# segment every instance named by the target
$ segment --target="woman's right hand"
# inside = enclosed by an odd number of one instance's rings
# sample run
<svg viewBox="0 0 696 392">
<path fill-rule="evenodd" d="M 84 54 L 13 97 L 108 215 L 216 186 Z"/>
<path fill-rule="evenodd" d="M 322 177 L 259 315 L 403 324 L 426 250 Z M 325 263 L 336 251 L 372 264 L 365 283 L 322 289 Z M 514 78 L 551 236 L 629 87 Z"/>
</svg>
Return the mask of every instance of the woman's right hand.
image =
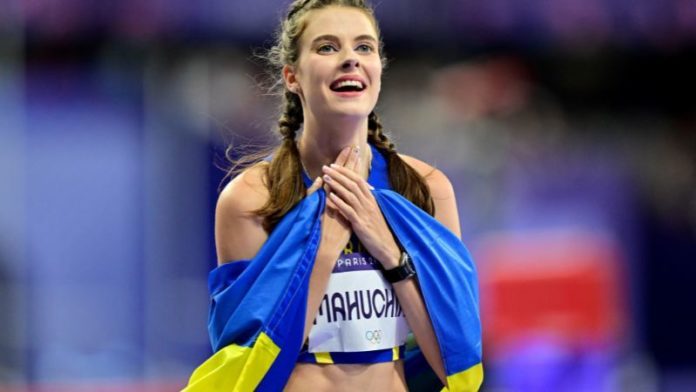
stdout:
<svg viewBox="0 0 696 392">
<path fill-rule="evenodd" d="M 349 222 L 339 213 L 335 204 L 331 200 L 327 198 L 326 207 L 322 216 L 322 238 L 320 248 L 322 251 L 326 251 L 337 256 L 350 239 L 351 229 Z M 359 154 L 356 153 L 354 147 L 345 147 L 339 154 L 334 163 L 354 171 L 358 170 L 359 164 Z M 309 195 L 323 186 L 326 191 L 326 186 L 323 181 L 322 177 L 318 177 L 306 193 Z"/>
</svg>

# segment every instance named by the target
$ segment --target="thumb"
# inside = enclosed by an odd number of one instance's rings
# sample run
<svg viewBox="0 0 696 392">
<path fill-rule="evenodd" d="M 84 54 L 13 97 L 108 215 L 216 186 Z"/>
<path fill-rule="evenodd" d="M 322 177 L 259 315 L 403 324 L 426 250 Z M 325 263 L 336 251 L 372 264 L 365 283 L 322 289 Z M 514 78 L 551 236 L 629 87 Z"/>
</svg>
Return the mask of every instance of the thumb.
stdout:
<svg viewBox="0 0 696 392">
<path fill-rule="evenodd" d="M 306 195 L 308 196 L 315 192 L 316 191 L 323 185 L 323 181 L 321 177 L 322 176 L 318 176 L 307 191 Z"/>
</svg>

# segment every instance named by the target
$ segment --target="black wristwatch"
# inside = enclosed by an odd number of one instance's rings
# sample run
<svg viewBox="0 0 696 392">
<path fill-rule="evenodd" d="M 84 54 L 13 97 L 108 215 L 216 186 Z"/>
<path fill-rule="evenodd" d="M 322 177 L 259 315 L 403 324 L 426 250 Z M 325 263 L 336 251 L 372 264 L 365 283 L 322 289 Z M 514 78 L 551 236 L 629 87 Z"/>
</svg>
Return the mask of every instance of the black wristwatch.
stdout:
<svg viewBox="0 0 696 392">
<path fill-rule="evenodd" d="M 415 276 L 416 274 L 412 261 L 409 255 L 404 251 L 402 251 L 400 259 L 399 266 L 389 270 L 382 269 L 383 275 L 388 282 L 393 284 Z"/>
</svg>

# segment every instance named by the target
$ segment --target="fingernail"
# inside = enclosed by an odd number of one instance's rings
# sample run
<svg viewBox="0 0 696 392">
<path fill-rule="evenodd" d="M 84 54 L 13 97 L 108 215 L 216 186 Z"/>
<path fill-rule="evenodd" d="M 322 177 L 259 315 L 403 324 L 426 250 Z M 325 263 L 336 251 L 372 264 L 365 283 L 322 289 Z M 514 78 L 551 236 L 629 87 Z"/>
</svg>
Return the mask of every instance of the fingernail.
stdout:
<svg viewBox="0 0 696 392">
<path fill-rule="evenodd" d="M 374 190 L 375 189 L 372 185 L 368 184 L 368 186 L 370 190 Z"/>
<path fill-rule="evenodd" d="M 327 165 L 323 165 L 322 168 L 323 170 L 327 170 L 329 167 Z"/>
<path fill-rule="evenodd" d="M 330 164 L 331 169 L 332 168 L 334 168 L 338 167 L 338 165 L 334 163 Z"/>
<path fill-rule="evenodd" d="M 322 176 L 319 176 L 314 180 L 314 184 L 318 183 L 319 181 L 320 183 L 321 177 Z"/>
<path fill-rule="evenodd" d="M 326 175 L 323 177 L 326 182 L 330 182 L 331 181 L 331 177 L 327 175 Z"/>
</svg>

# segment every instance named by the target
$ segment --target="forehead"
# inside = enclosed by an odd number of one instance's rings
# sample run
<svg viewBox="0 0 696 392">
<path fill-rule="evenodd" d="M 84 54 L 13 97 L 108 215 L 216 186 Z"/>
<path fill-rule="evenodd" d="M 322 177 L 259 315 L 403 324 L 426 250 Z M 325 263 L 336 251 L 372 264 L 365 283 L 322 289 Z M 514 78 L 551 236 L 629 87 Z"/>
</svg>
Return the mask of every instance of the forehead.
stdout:
<svg viewBox="0 0 696 392">
<path fill-rule="evenodd" d="M 377 39 L 377 32 L 372 20 L 365 12 L 357 8 L 337 6 L 331 6 L 324 8 L 310 11 L 305 16 L 305 28 L 301 38 L 301 42 L 310 42 L 315 38 L 324 35 L 334 35 L 342 39 L 350 39 L 362 35 L 370 35 Z"/>
</svg>

